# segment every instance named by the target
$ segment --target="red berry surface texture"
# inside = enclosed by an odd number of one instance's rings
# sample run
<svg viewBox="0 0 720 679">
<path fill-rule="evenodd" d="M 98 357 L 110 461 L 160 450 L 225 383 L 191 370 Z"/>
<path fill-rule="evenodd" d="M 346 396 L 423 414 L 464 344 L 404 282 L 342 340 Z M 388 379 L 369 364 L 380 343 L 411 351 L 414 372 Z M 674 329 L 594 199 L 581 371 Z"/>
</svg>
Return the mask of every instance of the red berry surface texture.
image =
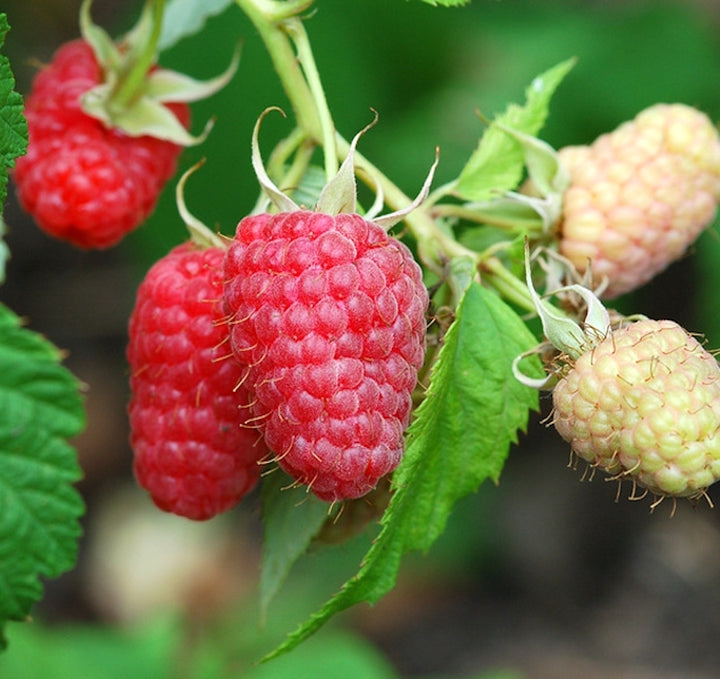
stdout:
<svg viewBox="0 0 720 679">
<path fill-rule="evenodd" d="M 679 325 L 672 321 L 641 320 L 613 331 L 595 347 L 583 354 L 553 390 L 554 424 L 557 430 L 571 445 L 573 452 L 585 461 L 614 475 L 631 480 L 659 496 L 696 496 L 720 478 L 720 369 L 715 358 Z"/>
<path fill-rule="evenodd" d="M 129 343 L 127 353 L 131 371 L 131 401 L 129 407 L 134 466 L 137 479 L 161 509 L 193 519 L 204 520 L 231 508 L 255 486 L 259 476 L 259 460 L 266 452 L 256 430 L 242 425 L 248 414 L 249 393 L 240 383 L 244 371 L 232 356 L 228 339 L 228 327 L 222 304 L 223 250 L 213 247 L 202 250 L 185 243 L 177 247 L 151 267 L 137 292 L 137 300 L 129 322 Z"/>
<path fill-rule="evenodd" d="M 254 416 L 281 468 L 324 500 L 335 501 L 359 497 L 370 491 L 380 479 L 396 467 L 404 453 L 403 436 L 411 413 L 412 395 L 424 357 L 428 297 L 419 268 L 408 248 L 375 224 L 356 214 L 329 215 L 317 212 L 301 211 L 251 216 L 241 221 L 225 258 L 225 299 L 230 315 L 231 340 L 235 355 L 248 369 L 247 381 L 255 393 Z"/>
<path fill-rule="evenodd" d="M 720 196 L 720 141 L 717 130 L 709 118 L 701 112 L 683 104 L 658 104 L 647 109 L 612 132 L 601 136 L 591 146 L 572 146 L 559 150 L 559 159 L 570 175 L 570 186 L 565 193 L 561 228 L 561 251 L 582 273 L 590 266 L 596 284 L 606 278 L 608 285 L 602 297 L 612 298 L 641 286 L 684 254 L 700 233 L 714 218 Z"/>
<path fill-rule="evenodd" d="M 47 233 L 83 248 L 105 248 L 114 245 L 144 220 L 153 210 L 160 192 L 174 172 L 182 146 L 149 136 L 132 137 L 117 129 L 108 128 L 100 121 L 84 113 L 81 107 L 81 96 L 102 81 L 103 74 L 90 46 L 82 40 L 76 40 L 61 46 L 51 62 L 36 75 L 31 92 L 25 101 L 29 135 L 28 154 L 18 159 L 14 175 L 18 198 L 23 207 Z M 189 122 L 189 108 L 182 102 L 167 105 L 185 127 Z"/>
</svg>

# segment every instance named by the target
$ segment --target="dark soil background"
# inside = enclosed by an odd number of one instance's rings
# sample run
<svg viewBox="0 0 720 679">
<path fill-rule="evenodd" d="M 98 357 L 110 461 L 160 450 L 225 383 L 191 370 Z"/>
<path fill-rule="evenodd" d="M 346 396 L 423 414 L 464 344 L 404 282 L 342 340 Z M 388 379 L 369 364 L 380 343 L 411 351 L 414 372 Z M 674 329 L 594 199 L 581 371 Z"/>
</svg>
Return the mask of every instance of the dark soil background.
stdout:
<svg viewBox="0 0 720 679">
<path fill-rule="evenodd" d="M 498 487 L 487 486 L 460 503 L 445 535 L 426 557 L 410 557 L 396 590 L 374 608 L 359 607 L 342 618 L 379 648 L 401 676 L 471 676 L 501 668 L 531 679 L 714 679 L 720 673 L 720 493 L 712 488 L 708 496 L 716 506 L 662 503 L 651 512 L 649 500 L 616 502 L 616 487 L 599 478 L 581 483 L 582 471 L 567 468 L 568 449 L 537 415 L 511 455 Z M 367 138 L 365 152 L 409 190 L 419 185 L 437 143 L 443 148 L 442 172 L 452 177 L 475 144 L 479 130 L 475 108 L 491 114 L 520 97 L 534 75 L 575 53 L 580 61 L 555 99 L 546 137 L 554 145 L 585 142 L 658 100 L 686 101 L 720 119 L 720 8 L 713 2 L 526 2 L 475 0 L 467 9 L 438 9 L 416 2 L 317 0 L 317 15 L 307 22 L 339 128 L 348 135 L 368 122 L 370 105 L 380 110 L 380 124 Z M 198 626 L 246 600 L 256 587 L 260 529 L 256 499 L 216 523 L 195 525 L 158 513 L 133 483 L 127 421 L 126 325 L 137 285 L 148 265 L 183 237 L 169 189 L 151 220 L 121 246 L 107 252 L 81 252 L 46 237 L 16 205 L 12 189 L 5 211 L 11 257 L 0 300 L 68 353 L 66 364 L 87 386 L 88 429 L 76 442 L 85 476 L 79 487 L 88 504 L 80 561 L 76 570 L 50 583 L 36 617 L 45 623 L 128 624 L 165 607 L 181 607 Z M 252 123 L 265 106 L 285 103 L 257 37 L 236 10 L 231 19 L 215 19 L 208 26 L 214 39 L 193 38 L 167 53 L 167 64 L 203 78 L 220 71 L 232 52 L 233 36 L 246 38 L 241 69 L 229 90 L 196 108 L 196 126 L 217 111 L 219 120 L 206 148 L 186 151 L 180 169 L 207 154 L 208 166 L 187 191 L 191 210 L 227 234 L 254 202 L 257 189 L 249 169 L 249 136 Z M 717 306 L 717 235 L 702 236 L 695 257 L 678 262 L 641 293 L 620 302 L 623 308 L 677 320 L 720 346 Z M 9 0 L 2 9 L 13 28 L 5 43 L 21 92 L 27 92 L 37 62 L 47 61 L 60 42 L 77 36 L 78 0 Z M 141 3 L 96 0 L 93 16 L 112 31 L 129 25 Z"/>
</svg>

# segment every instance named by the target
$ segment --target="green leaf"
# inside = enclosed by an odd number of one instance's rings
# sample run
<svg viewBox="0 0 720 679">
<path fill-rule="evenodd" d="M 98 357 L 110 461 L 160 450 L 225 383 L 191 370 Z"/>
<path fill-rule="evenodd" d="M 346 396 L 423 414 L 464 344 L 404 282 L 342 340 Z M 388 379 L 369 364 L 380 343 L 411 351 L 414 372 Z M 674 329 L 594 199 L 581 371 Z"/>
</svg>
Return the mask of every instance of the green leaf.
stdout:
<svg viewBox="0 0 720 679">
<path fill-rule="evenodd" d="M 308 492 L 306 488 L 292 487 L 292 480 L 277 468 L 263 479 L 261 494 L 263 510 L 264 536 L 263 555 L 261 570 L 260 595 L 261 610 L 264 617 L 269 604 L 285 580 L 293 564 L 305 551 L 328 517 L 329 505 Z"/>
<path fill-rule="evenodd" d="M 230 5 L 234 4 L 234 0 L 170 0 L 167 4 L 164 12 L 163 23 L 158 45 L 158 50 L 163 51 L 170 48 L 184 38 L 199 32 L 204 26 L 208 18 L 223 13 Z"/>
<path fill-rule="evenodd" d="M 328 630 L 328 634 L 323 634 L 297 650 L 290 656 L 277 660 L 271 664 L 256 666 L 243 675 L 243 679 L 318 679 L 326 677 L 336 677 L 344 679 L 400 679 L 388 661 L 371 645 L 361 637 L 344 632 Z"/>
<path fill-rule="evenodd" d="M 529 135 L 536 135 L 545 123 L 551 97 L 562 80 L 574 64 L 575 60 L 570 58 L 535 78 L 527 89 L 525 106 L 510 104 L 503 114 L 496 117 L 481 137 L 479 144 L 460 174 L 455 189 L 457 196 L 465 200 L 484 201 L 517 187 L 523 175 L 525 160 L 523 145 L 500 127 L 504 127 Z"/>
<path fill-rule="evenodd" d="M 517 431 L 526 428 L 529 410 L 537 407 L 537 392 L 520 384 L 512 375 L 512 359 L 536 345 L 536 339 L 513 310 L 496 295 L 473 282 L 468 288 L 459 306 L 456 319 L 445 337 L 426 397 L 416 412 L 416 418 L 409 430 L 405 456 L 393 479 L 396 490 L 382 521 L 382 530 L 366 555 L 358 573 L 328 602 L 265 659 L 274 657 L 290 650 L 317 630 L 334 615 L 361 601 L 375 603 L 394 587 L 402 555 L 413 550 L 427 550 L 443 531 L 454 504 L 462 497 L 475 491 L 485 479 L 498 480 L 511 444 L 517 440 Z"/>
<path fill-rule="evenodd" d="M 16 158 L 21 156 L 26 152 L 28 139 L 27 124 L 23 114 L 23 99 L 15 90 L 15 81 L 8 59 L 0 53 L 0 215 L 7 196 L 7 186 L 9 170 L 14 166 Z M 4 281 L 5 275 L 5 263 L 10 255 L 6 245 L 2 239 L 5 233 L 5 223 L 0 216 L 0 282 Z M 9 28 L 6 15 L 0 12 L 0 49 L 4 44 L 5 36 Z"/>
<path fill-rule="evenodd" d="M 92 677 L 107 679 L 169 679 L 175 651 L 183 642 L 183 629 L 180 621 L 169 616 L 157 616 L 135 625 L 118 627 L 94 625 L 76 625 L 44 626 L 37 621 L 7 630 L 11 651 L 0 656 L 0 675 L 5 679 L 64 679 L 88 676 L 88 668 L 92 668 Z M 183 673 L 183 677 L 190 677 L 190 673 Z"/>
<path fill-rule="evenodd" d="M 317 165 L 309 165 L 296 188 L 285 187 L 287 191 L 291 194 L 293 200 L 297 205 L 310 207 L 315 205 L 326 183 L 325 169 Z"/>
<path fill-rule="evenodd" d="M 0 464 L 0 604 L 0 631 L 8 620 L 26 620 L 32 606 L 42 595 L 41 577 L 54 577 L 72 568 L 77 556 L 77 543 L 81 531 L 78 521 L 84 510 L 82 500 L 73 485 L 81 476 L 75 451 L 65 440 L 81 432 L 85 424 L 85 415 L 77 379 L 60 364 L 61 352 L 39 335 L 21 327 L 19 320 L 10 310 L 0 304 Z"/>
</svg>

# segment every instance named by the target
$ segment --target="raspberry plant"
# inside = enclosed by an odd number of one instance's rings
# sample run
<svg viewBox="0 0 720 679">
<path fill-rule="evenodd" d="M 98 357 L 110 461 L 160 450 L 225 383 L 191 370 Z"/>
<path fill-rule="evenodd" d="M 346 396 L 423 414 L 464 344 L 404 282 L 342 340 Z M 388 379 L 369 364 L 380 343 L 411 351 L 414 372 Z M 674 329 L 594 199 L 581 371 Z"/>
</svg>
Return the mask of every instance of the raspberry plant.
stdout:
<svg viewBox="0 0 720 679">
<path fill-rule="evenodd" d="M 364 130 L 349 139 L 336 128 L 303 18 L 323 0 L 221 0 L 215 3 L 146 0 L 136 27 L 115 42 L 93 22 L 89 0 L 81 8 L 82 39 L 60 49 L 54 63 L 40 74 L 23 112 L 6 60 L 0 66 L 5 96 L 2 120 L 4 175 L 12 168 L 20 202 L 46 231 L 79 247 L 111 247 L 149 216 L 185 145 L 202 144 L 210 127 L 193 136 L 186 102 L 211 95 L 235 76 L 236 59 L 223 75 L 204 83 L 159 67 L 157 54 L 203 28 L 209 14 L 243 11 L 262 39 L 289 103 L 286 136 L 265 154 L 259 139 L 265 110 L 246 134 L 260 193 L 251 214 L 238 214 L 236 231 L 216 234 L 187 212 L 178 182 L 178 208 L 189 228 L 189 236 L 149 269 L 129 323 L 130 415 L 136 478 L 162 510 L 204 521 L 244 500 L 259 477 L 265 535 L 259 600 L 264 611 L 291 569 L 311 544 L 348 538 L 361 529 L 375 537 L 352 579 L 265 659 L 289 652 L 340 612 L 360 602 L 375 603 L 394 587 L 404 554 L 428 550 L 443 532 L 456 503 L 487 481 L 498 482 L 511 447 L 539 407 L 538 388 L 555 387 L 552 420 L 575 454 L 620 481 L 628 479 L 654 495 L 653 507 L 666 496 L 706 500 L 719 466 L 720 399 L 716 360 L 677 323 L 627 317 L 599 303 L 643 285 L 686 251 L 714 218 L 720 196 L 720 140 L 710 117 L 684 104 L 657 105 L 590 146 L 555 150 L 540 138 L 554 93 L 575 64 L 571 58 L 537 75 L 524 97 L 487 123 L 454 179 L 432 187 L 437 151 L 428 140 L 428 178 L 413 201 L 385 171 L 361 153 Z M 68 440 L 82 428 L 84 417 L 78 382 L 60 364 L 60 351 L 22 327 L 9 310 L 1 310 L 0 383 L 7 388 L 8 429 L 0 430 L 2 477 L 23 481 L 2 491 L 5 531 L 31 537 L 2 543 L 11 558 L 0 560 L 1 580 L 10 583 L 0 605 L 0 620 L 23 620 L 40 596 L 39 579 L 72 568 L 83 505 L 72 485 L 80 473 Z M 601 370 L 593 361 L 608 354 L 613 360 Z M 541 317 L 541 334 L 529 316 Z M 459 0 L 428 4 L 461 5 Z"/>
</svg>

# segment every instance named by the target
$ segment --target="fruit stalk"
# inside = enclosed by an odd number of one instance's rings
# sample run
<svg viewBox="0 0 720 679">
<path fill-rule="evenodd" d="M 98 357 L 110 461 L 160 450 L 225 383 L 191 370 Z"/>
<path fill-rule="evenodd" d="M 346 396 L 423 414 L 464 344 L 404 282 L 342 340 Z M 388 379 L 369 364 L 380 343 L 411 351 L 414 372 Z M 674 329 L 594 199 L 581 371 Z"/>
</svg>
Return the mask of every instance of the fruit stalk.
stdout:
<svg viewBox="0 0 720 679">
<path fill-rule="evenodd" d="M 131 69 L 120 78 L 110 100 L 114 109 L 121 110 L 126 106 L 133 102 L 146 83 L 146 77 L 155 62 L 157 52 L 157 48 L 162 27 L 165 0 L 147 0 L 146 11 L 150 13 L 152 29 L 148 40 L 143 47 L 141 54 L 132 64 Z"/>
<path fill-rule="evenodd" d="M 272 0 L 236 0 L 237 4 L 257 29 L 271 58 L 274 68 L 289 99 L 299 126 L 318 142 L 322 139 L 322 130 L 315 99 L 308 85 L 284 26 L 283 20 L 294 16 L 311 5 L 313 0 L 305 0 L 301 2 L 279 3 Z"/>
</svg>

